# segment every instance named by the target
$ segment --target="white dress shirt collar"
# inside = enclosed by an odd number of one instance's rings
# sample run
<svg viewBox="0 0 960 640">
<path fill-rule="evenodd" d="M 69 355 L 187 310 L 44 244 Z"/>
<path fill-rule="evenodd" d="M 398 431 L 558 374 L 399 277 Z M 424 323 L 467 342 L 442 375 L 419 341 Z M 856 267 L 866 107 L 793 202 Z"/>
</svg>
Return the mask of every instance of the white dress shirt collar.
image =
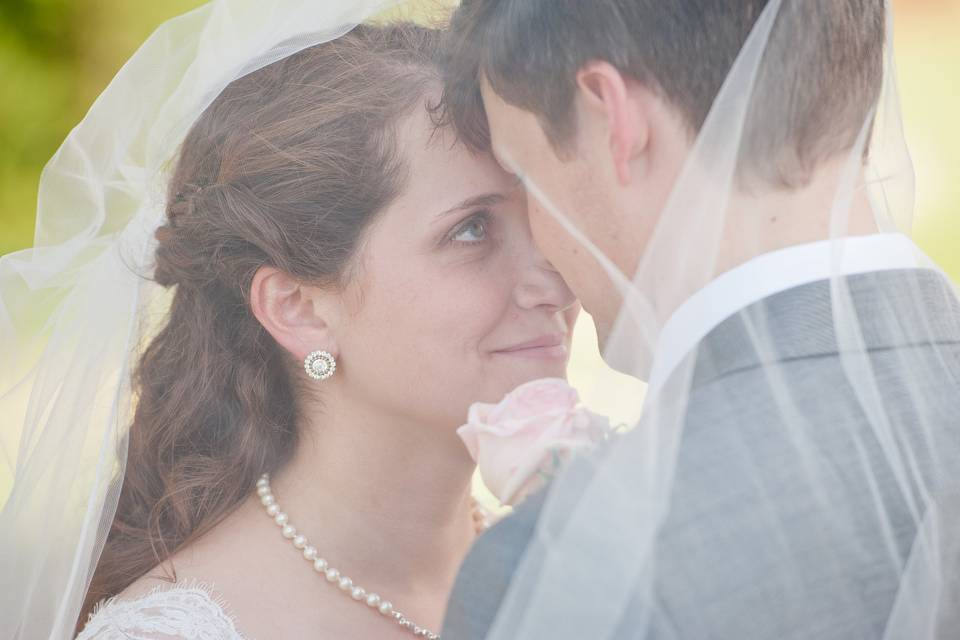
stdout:
<svg viewBox="0 0 960 640">
<path fill-rule="evenodd" d="M 850 275 L 887 270 L 918 268 L 935 268 L 934 264 L 910 238 L 900 233 L 885 233 L 843 239 L 839 267 L 835 273 L 832 267 L 833 241 L 822 241 L 790 247 L 761 255 L 720 275 L 684 302 L 668 319 L 661 332 L 655 352 L 649 382 L 650 391 L 658 390 L 677 366 L 713 329 L 730 316 L 765 298 L 798 286 L 828 279 L 833 275 Z"/>
</svg>

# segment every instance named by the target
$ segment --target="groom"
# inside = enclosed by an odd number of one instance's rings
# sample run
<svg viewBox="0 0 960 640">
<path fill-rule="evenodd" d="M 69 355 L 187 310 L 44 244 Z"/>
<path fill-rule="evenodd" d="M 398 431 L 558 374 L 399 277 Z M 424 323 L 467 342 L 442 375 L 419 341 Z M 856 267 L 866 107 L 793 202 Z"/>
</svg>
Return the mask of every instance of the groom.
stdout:
<svg viewBox="0 0 960 640">
<path fill-rule="evenodd" d="M 677 363 L 695 353 L 688 414 L 675 472 L 676 486 L 697 487 L 672 507 L 657 537 L 656 612 L 628 608 L 614 624 L 616 638 L 633 638 L 642 618 L 649 638 L 818 639 L 880 638 L 891 617 L 901 576 L 884 568 L 891 552 L 904 563 L 917 537 L 916 517 L 891 475 L 842 473 L 861 464 L 884 467 L 881 449 L 856 450 L 847 434 L 868 428 L 869 418 L 847 386 L 834 323 L 829 276 L 807 265 L 829 263 L 830 244 L 821 239 L 843 164 L 881 90 L 885 14 L 882 0 L 803 0 L 823 27 L 823 63 L 794 68 L 784 59 L 784 79 L 800 88 L 781 109 L 783 136 L 746 138 L 751 154 L 736 169 L 776 186 L 775 208 L 748 253 L 731 241 L 720 249 L 725 285 L 715 281 L 672 311 L 661 335 L 674 331 L 674 339 L 654 352 L 651 386 L 668 388 Z M 446 110 L 468 145 L 493 150 L 507 170 L 521 171 L 625 274 L 635 273 L 674 184 L 731 65 L 767 2 L 763 0 L 465 0 L 452 20 L 445 94 Z M 850 208 L 849 232 L 856 265 L 845 276 L 858 319 L 881 319 L 860 325 L 900 441 L 925 443 L 944 460 L 960 461 L 957 418 L 960 414 L 960 306 L 945 278 L 937 270 L 916 268 L 919 251 L 904 235 L 878 234 L 867 199 L 858 194 Z M 447 640 L 480 639 L 488 633 L 536 528 L 550 486 L 480 538 L 462 566 L 449 603 L 442 636 Z M 541 247 L 593 317 L 602 345 L 613 330 L 622 299 L 595 259 L 531 196 L 529 221 Z M 770 381 L 763 372 L 776 365 L 798 418 L 822 446 L 796 475 L 787 435 L 778 431 Z M 824 512 L 799 478 L 812 472 L 832 501 L 847 508 Z M 750 335 L 751 318 L 762 316 L 771 334 L 771 353 L 760 354 Z M 730 453 L 743 441 L 752 443 L 747 470 Z M 575 622 L 586 603 L 569 603 L 557 615 Z M 921 476 L 933 475 L 934 461 L 921 457 L 914 461 Z M 954 479 L 931 479 L 934 490 L 957 491 Z M 906 355 L 920 370 L 904 371 L 896 365 Z M 879 509 L 895 531 L 873 525 Z M 704 467 L 722 486 L 704 485 Z M 779 525 L 768 533 L 761 524 L 768 521 Z"/>
</svg>

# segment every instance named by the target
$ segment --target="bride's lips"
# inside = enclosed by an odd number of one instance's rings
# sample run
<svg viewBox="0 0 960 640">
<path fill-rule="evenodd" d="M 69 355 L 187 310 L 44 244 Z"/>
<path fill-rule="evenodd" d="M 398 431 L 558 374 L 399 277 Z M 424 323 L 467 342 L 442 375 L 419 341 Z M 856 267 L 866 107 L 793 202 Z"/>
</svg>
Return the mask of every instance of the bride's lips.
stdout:
<svg viewBox="0 0 960 640">
<path fill-rule="evenodd" d="M 565 359 L 568 355 L 568 349 L 566 343 L 566 336 L 562 334 L 550 334 L 494 351 L 495 354 L 542 359 Z"/>
</svg>

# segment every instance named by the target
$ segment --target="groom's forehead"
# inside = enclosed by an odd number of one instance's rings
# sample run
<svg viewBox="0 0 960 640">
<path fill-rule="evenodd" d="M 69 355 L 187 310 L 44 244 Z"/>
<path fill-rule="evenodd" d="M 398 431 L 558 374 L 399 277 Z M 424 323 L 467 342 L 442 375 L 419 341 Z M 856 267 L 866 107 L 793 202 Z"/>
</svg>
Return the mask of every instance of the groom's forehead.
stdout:
<svg viewBox="0 0 960 640">
<path fill-rule="evenodd" d="M 517 144 L 529 145 L 534 142 L 537 130 L 530 127 L 539 127 L 537 117 L 532 113 L 509 103 L 500 96 L 482 76 L 480 82 L 484 108 L 484 113 L 487 120 L 490 143 L 490 151 L 497 162 L 508 173 L 516 173 L 516 168 L 509 160 L 515 156 Z"/>
<path fill-rule="evenodd" d="M 510 119 L 509 106 L 495 91 L 484 74 L 480 74 L 479 85 L 483 108 L 483 116 L 486 120 L 491 150 L 496 160 L 503 166 L 502 160 L 498 154 L 497 148 L 504 129 L 510 125 Z"/>
<path fill-rule="evenodd" d="M 490 134 L 492 138 L 505 134 L 515 135 L 531 126 L 537 126 L 539 121 L 534 113 L 520 106 L 510 103 L 500 94 L 496 90 L 484 75 L 480 75 L 479 85 L 484 109 L 484 115 L 491 130 Z"/>
</svg>

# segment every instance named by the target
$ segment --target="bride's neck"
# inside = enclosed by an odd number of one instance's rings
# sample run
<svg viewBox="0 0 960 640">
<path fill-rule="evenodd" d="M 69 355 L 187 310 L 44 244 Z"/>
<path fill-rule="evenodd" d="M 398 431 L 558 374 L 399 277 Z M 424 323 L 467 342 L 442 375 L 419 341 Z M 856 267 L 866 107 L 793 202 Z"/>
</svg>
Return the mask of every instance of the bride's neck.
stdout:
<svg viewBox="0 0 960 640">
<path fill-rule="evenodd" d="M 351 575 L 358 584 L 376 581 L 371 587 L 425 591 L 448 588 L 474 536 L 471 515 L 470 486 L 473 465 L 451 428 L 448 438 L 394 416 L 385 415 L 376 407 L 332 401 L 309 408 L 295 457 L 270 480 L 274 494 L 291 521 L 332 565 Z"/>
</svg>

